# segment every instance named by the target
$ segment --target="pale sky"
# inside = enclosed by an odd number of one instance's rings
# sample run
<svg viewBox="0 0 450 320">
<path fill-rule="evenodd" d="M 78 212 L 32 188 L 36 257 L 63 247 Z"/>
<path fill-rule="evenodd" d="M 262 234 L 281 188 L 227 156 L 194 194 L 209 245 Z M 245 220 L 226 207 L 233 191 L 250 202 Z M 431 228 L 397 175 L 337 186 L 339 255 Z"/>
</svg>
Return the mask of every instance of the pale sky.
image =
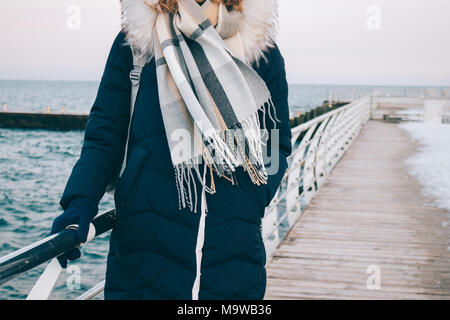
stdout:
<svg viewBox="0 0 450 320">
<path fill-rule="evenodd" d="M 318 84 L 407 85 L 450 86 L 450 0 L 280 0 L 280 29 L 278 42 L 286 61 L 288 79 L 291 83 Z M 99 80 L 101 76 L 112 41 L 120 29 L 120 11 L 119 0 L 0 0 L 0 79 L 88 80 Z M 81 9 L 79 22 L 75 17 L 77 8 Z"/>
</svg>

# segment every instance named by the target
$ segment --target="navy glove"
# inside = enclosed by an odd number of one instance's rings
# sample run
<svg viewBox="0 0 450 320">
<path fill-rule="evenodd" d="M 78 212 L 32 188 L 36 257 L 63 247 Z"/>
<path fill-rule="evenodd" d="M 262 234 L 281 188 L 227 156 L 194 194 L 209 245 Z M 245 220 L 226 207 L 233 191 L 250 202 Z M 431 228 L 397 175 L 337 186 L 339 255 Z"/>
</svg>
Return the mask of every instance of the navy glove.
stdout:
<svg viewBox="0 0 450 320">
<path fill-rule="evenodd" d="M 64 212 L 53 221 L 51 233 L 52 234 L 58 233 L 65 229 L 68 225 L 78 224 L 78 229 L 77 234 L 79 242 L 82 243 L 86 242 L 89 230 L 89 225 L 98 212 L 98 203 L 88 198 L 80 197 L 70 201 L 69 205 Z M 67 260 L 73 261 L 81 257 L 81 253 L 79 248 L 75 248 L 64 253 L 57 257 L 62 268 L 67 268 Z"/>
</svg>

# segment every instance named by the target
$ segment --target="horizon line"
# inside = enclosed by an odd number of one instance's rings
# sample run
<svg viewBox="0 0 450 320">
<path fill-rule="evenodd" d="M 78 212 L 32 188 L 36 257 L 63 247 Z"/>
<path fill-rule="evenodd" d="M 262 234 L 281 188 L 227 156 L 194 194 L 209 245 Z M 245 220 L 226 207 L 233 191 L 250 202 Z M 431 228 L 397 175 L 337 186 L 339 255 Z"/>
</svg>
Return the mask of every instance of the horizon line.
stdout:
<svg viewBox="0 0 450 320">
<path fill-rule="evenodd" d="M 289 85 L 316 86 L 342 86 L 365 87 L 399 87 L 422 88 L 449 88 L 450 84 L 445 85 L 441 84 L 442 85 L 418 84 L 369 84 L 365 83 L 361 84 L 337 83 L 310 83 L 292 82 L 288 81 Z M 100 83 L 101 80 L 78 80 L 56 79 L 6 79 L 0 78 L 0 81 L 4 82 L 7 81 L 26 81 L 33 82 L 31 81 L 40 82 L 93 82 Z"/>
</svg>

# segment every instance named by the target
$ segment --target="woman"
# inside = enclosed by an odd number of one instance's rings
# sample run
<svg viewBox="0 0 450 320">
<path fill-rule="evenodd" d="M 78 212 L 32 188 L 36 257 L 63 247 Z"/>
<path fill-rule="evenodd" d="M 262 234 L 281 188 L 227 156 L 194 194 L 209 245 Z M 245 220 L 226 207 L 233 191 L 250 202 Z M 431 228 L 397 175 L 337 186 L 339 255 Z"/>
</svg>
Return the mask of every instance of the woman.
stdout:
<svg viewBox="0 0 450 320">
<path fill-rule="evenodd" d="M 80 242 L 86 242 L 89 223 L 98 212 L 98 204 L 115 173 L 121 166 L 126 149 L 126 167 L 118 182 L 114 197 L 117 214 L 117 222 L 111 234 L 106 276 L 105 299 L 263 299 L 266 281 L 265 269 L 266 257 L 261 232 L 261 220 L 279 185 L 287 166 L 286 158 L 291 154 L 291 133 L 288 121 L 288 89 L 283 58 L 274 42 L 277 23 L 277 5 L 275 0 L 122 0 L 123 28 L 113 44 L 96 99 L 89 117 L 80 158 L 74 167 L 60 202 L 64 212 L 53 224 L 52 233 L 58 232 L 68 225 L 78 222 Z M 127 144 L 131 91 L 130 72 L 133 68 L 132 48 L 147 63 L 142 71 L 139 89 Z M 279 162 L 276 172 L 269 172 L 262 161 L 263 146 L 267 146 L 267 153 Z M 79 251 L 75 250 L 60 257 L 61 264 L 79 257 Z M 200 145 L 200 151 L 193 147 L 180 153 L 178 148 L 187 144 Z M 187 134 L 188 140 L 177 140 L 178 129 Z M 225 134 L 236 129 L 237 133 L 229 140 Z M 258 127 L 268 131 L 252 130 Z M 205 130 L 209 126 L 215 130 Z"/>
</svg>

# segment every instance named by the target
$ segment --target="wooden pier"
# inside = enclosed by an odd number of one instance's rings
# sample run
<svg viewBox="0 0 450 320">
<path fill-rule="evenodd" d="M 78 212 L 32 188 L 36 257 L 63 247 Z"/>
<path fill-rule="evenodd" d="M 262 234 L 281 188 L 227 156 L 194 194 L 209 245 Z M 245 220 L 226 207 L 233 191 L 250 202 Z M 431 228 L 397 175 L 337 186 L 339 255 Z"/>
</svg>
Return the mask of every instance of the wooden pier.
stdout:
<svg viewBox="0 0 450 320">
<path fill-rule="evenodd" d="M 417 146 L 398 125 L 371 120 L 366 125 L 327 179 L 277 250 L 267 268 L 267 284 L 266 299 L 450 299 L 450 227 L 447 223 L 450 213 L 434 206 L 429 199 L 423 197 L 419 183 L 407 173 L 405 160 L 416 151 Z"/>
</svg>

